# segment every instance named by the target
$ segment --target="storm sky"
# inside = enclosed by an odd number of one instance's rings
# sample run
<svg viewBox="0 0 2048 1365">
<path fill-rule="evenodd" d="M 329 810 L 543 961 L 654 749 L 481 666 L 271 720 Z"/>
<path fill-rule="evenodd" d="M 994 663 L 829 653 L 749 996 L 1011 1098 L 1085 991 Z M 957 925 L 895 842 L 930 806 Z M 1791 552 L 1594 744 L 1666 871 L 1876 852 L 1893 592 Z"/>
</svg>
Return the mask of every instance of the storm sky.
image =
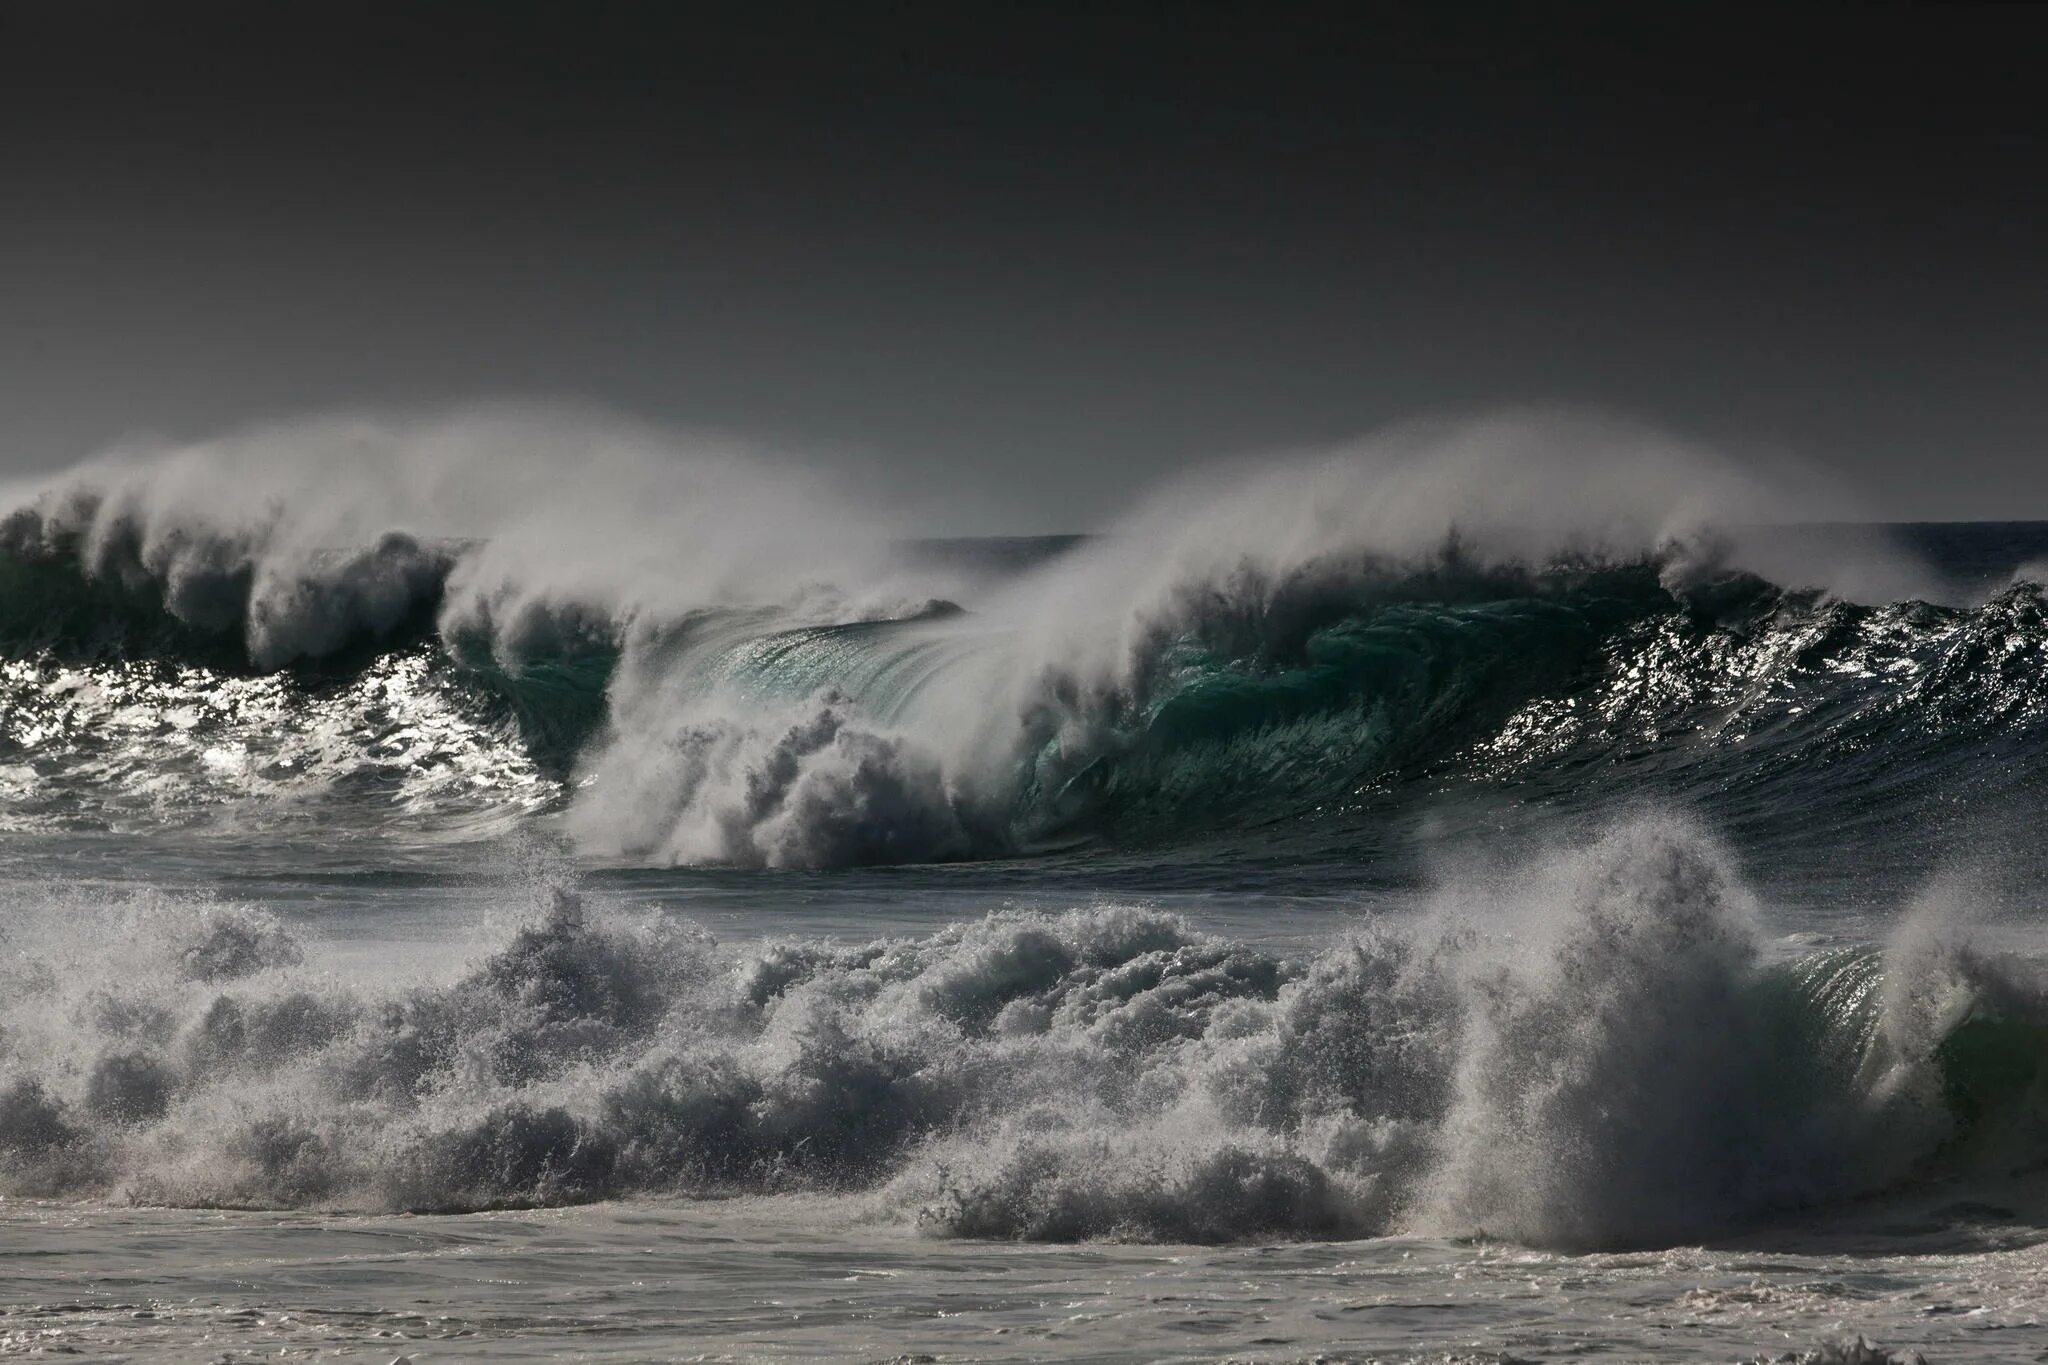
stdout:
<svg viewBox="0 0 2048 1365">
<path fill-rule="evenodd" d="M 217 5 L 0 0 L 0 469 L 58 466 L 135 431 L 185 438 L 303 412 L 546 395 L 792 449 L 935 509 L 935 531 L 1080 530 L 1099 525 L 1134 489 L 1195 458 L 1338 439 L 1399 419 L 1528 403 L 1599 405 L 1745 452 L 1789 451 L 1843 474 L 1885 517 L 2048 517 L 2048 28 L 2024 8 L 1557 7 L 1433 15 L 1371 5 Z"/>
</svg>

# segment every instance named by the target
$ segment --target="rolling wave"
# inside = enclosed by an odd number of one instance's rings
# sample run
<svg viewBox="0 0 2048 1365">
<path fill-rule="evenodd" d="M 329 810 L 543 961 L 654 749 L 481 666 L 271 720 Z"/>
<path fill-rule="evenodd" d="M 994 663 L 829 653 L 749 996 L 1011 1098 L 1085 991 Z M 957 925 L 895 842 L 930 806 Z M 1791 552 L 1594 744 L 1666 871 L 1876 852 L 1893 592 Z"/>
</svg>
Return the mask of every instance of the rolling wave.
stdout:
<svg viewBox="0 0 2048 1365">
<path fill-rule="evenodd" d="M 581 483 L 502 448 L 525 424 L 254 438 L 84 470 L 28 495 L 0 523 L 0 781 L 15 830 L 302 822 L 383 839 L 498 832 L 548 814 L 589 853 L 634 862 L 806 867 L 1004 857 L 1055 849 L 1170 847 L 1257 829 L 1343 828 L 1411 797 L 1492 790 L 1571 805 L 1586 787 L 1700 805 L 1737 827 L 1794 807 L 1847 824 L 1907 820 L 2027 786 L 2048 698 L 2042 589 L 2020 580 L 1945 605 L 1897 546 L 1825 547 L 1811 533 L 1711 530 L 1741 502 L 1695 503 L 1717 479 L 1694 458 L 1570 429 L 1483 427 L 1170 496 L 1097 539 L 973 544 L 895 541 L 744 469 L 612 445 Z M 1530 482 L 1531 448 L 1589 473 L 1559 506 L 1553 470 Z"/>
<path fill-rule="evenodd" d="M 1202 603 L 1140 641 L 1114 679 L 1044 662 L 1027 675 L 1030 645 L 1015 627 L 943 601 L 884 619 L 795 625 L 781 609 L 707 609 L 656 627 L 589 629 L 571 641 L 516 657 L 435 625 L 455 549 L 366 620 L 360 594 L 302 596 L 355 622 L 328 630 L 323 652 L 280 666 L 245 642 L 249 601 L 211 615 L 48 555 L 0 557 L 0 772 L 15 829 L 337 818 L 373 831 L 403 822 L 481 831 L 536 812 L 561 811 L 585 846 L 635 860 L 798 866 L 999 856 L 1078 844 L 1157 845 L 1287 821 L 1335 820 L 1406 791 L 1501 787 L 1562 797 L 1597 775 L 1620 789 L 1700 798 L 1735 816 L 1774 802 L 1905 802 L 2004 770 L 2021 782 L 2048 710 L 2042 591 L 2017 583 L 1973 609 L 1906 603 L 1867 607 L 1729 572 L 1677 585 L 1657 559 L 1505 570 L 1461 564 L 1453 546 L 1419 567 L 1377 566 Z M 401 542 L 384 550 L 412 564 L 419 546 Z"/>
</svg>

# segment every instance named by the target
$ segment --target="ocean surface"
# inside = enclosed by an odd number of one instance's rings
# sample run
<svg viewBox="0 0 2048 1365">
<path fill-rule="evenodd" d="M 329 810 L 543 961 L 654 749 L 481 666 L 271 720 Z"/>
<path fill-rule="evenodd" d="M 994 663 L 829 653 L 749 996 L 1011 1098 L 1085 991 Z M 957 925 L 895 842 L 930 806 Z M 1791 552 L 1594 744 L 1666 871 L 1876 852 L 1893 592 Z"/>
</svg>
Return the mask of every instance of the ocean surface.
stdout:
<svg viewBox="0 0 2048 1365">
<path fill-rule="evenodd" d="M 465 429 L 393 436 L 345 429 L 246 442 L 117 457 L 7 495 L 0 562 L 0 1352 L 116 1359 L 1753 1360 L 2048 1360 L 2047 523 L 1887 526 L 1766 519 L 1740 498 L 1680 516 L 1638 482 L 1578 478 L 1545 501 L 1505 465 L 1493 502 L 1450 502 L 1410 464 L 1316 465 L 1183 491 L 1090 537 L 932 541 L 720 465 L 676 489 L 667 463 L 612 455 L 569 482 Z"/>
</svg>

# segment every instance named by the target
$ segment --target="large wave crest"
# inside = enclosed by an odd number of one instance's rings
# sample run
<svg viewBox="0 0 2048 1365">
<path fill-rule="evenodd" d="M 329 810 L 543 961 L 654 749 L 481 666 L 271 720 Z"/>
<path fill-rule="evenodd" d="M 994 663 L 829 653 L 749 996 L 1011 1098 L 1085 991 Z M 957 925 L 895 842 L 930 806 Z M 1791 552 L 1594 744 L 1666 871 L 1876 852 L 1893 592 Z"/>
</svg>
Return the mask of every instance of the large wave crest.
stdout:
<svg viewBox="0 0 2048 1365">
<path fill-rule="evenodd" d="M 2043 683 L 2022 661 L 2044 638 L 2039 589 L 2019 584 L 1980 606 L 1933 604 L 1941 585 L 1879 539 L 1806 541 L 1769 525 L 1803 506 L 1713 457 L 1642 431 L 1555 414 L 1401 430 L 1347 449 L 1220 470 L 1163 492 L 1097 536 L 1011 556 L 912 541 L 813 474 L 588 417 L 496 409 L 423 424 L 334 420 L 177 449 L 123 452 L 14 495 L 0 529 L 0 684 L 8 695 L 0 752 L 15 827 L 293 819 L 353 822 L 369 830 L 498 829 L 537 810 L 559 810 L 586 851 L 623 860 L 796 867 L 988 857 L 1084 843 L 1161 844 L 1284 821 L 1340 819 L 1406 785 L 1516 781 L 1541 795 L 1592 769 L 1688 799 L 1741 782 L 1752 798 L 1828 764 L 1842 780 L 1814 799 L 1848 801 L 1857 765 L 1904 767 L 1930 792 L 2034 731 Z"/>
</svg>

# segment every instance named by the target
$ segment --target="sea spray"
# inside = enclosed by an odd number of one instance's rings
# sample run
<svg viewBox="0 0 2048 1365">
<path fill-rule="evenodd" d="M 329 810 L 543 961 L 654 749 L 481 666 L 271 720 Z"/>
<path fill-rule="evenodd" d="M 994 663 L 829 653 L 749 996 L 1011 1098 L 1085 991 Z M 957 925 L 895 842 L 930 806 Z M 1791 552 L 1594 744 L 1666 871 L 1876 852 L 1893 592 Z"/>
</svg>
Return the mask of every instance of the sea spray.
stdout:
<svg viewBox="0 0 2048 1365">
<path fill-rule="evenodd" d="M 2037 654 L 2048 634 L 2038 586 L 2019 582 L 1974 607 L 1928 605 L 1936 580 L 1876 533 L 1803 538 L 1768 526 L 1815 502 L 1763 484 L 1711 453 L 1608 420 L 1538 412 L 1399 429 L 1338 449 L 1211 471 L 1159 492 L 1096 536 L 1020 557 L 932 553 L 799 466 L 582 413 L 485 407 L 430 420 L 327 418 L 178 447 L 123 450 L 10 496 L 0 534 L 0 786 L 18 831 L 333 825 L 365 840 L 488 837 L 557 810 L 586 852 L 620 861 L 802 868 L 1016 856 L 1050 848 L 1195 846 L 1224 830 L 1337 820 L 1404 793 L 1503 785 L 1569 803 L 1575 774 L 1597 769 L 1642 796 L 1708 801 L 1754 835 L 1778 804 L 1929 828 L 1979 786 L 1990 803 L 2027 779 L 2019 760 L 2048 718 Z"/>
<path fill-rule="evenodd" d="M 276 919 L 231 905 L 152 896 L 110 903 L 51 889 L 10 905 L 0 1049 L 0 1180 L 11 1193 L 179 1204 L 455 1210 L 660 1193 L 693 1196 L 805 1190 L 861 1195 L 877 1215 L 967 1236 L 1192 1240 L 1478 1232 L 1537 1244 L 1592 1248 L 1693 1240 L 1828 1202 L 2039 1159 L 2044 993 L 2022 969 L 1991 958 L 1901 951 L 1876 991 L 1843 987 L 1839 956 L 1763 962 L 1745 888 L 1716 843 L 1683 820 L 1644 815 L 1521 873 L 1501 904 L 1454 898 L 1416 921 L 1359 928 L 1305 956 L 1278 955 L 1198 932 L 1176 917 L 1133 906 L 993 915 L 914 938 L 722 948 L 692 925 L 543 880 L 519 923 L 470 961 L 428 978 L 351 981 L 323 972 Z"/>
</svg>

